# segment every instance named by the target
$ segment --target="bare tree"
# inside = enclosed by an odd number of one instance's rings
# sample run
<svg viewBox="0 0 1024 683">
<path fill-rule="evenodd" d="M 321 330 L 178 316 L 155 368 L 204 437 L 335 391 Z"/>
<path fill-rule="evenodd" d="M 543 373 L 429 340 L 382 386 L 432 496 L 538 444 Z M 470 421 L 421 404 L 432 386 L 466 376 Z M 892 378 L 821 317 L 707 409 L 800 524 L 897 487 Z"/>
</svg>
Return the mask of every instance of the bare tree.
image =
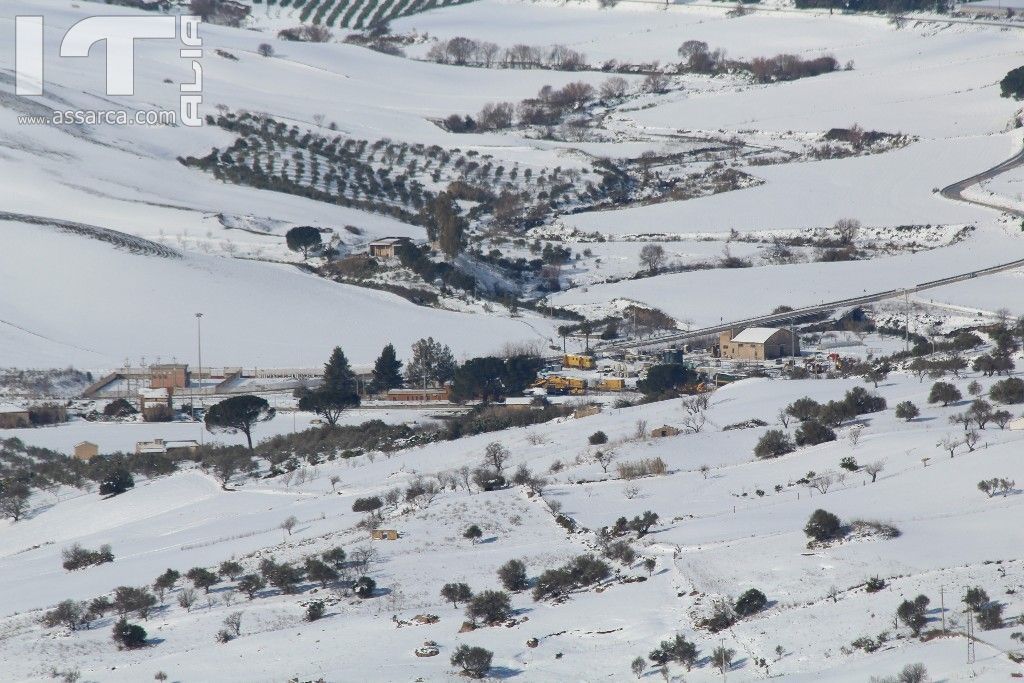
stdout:
<svg viewBox="0 0 1024 683">
<path fill-rule="evenodd" d="M 872 484 L 876 481 L 878 474 L 884 470 L 885 466 L 884 461 L 880 460 L 869 463 L 863 465 L 862 468 L 865 472 L 871 476 Z"/>
<path fill-rule="evenodd" d="M 845 218 L 839 220 L 835 223 L 833 228 L 836 233 L 837 237 L 842 244 L 853 245 L 861 226 L 860 220 Z"/>
<path fill-rule="evenodd" d="M 964 435 L 963 442 L 967 447 L 969 452 L 974 452 L 976 445 L 980 439 L 980 434 L 977 430 L 971 429 Z"/>
<path fill-rule="evenodd" d="M 280 528 L 287 532 L 288 536 L 292 534 L 293 530 L 298 523 L 299 520 L 294 516 L 289 516 L 280 524 Z"/>
<path fill-rule="evenodd" d="M 243 612 L 237 611 L 229 614 L 223 621 L 223 625 L 229 629 L 236 637 L 240 636 L 241 627 L 241 623 Z"/>
<path fill-rule="evenodd" d="M 195 602 L 196 598 L 195 590 L 191 588 L 185 587 L 179 592 L 177 600 L 179 605 L 189 611 Z"/>
<path fill-rule="evenodd" d="M 498 442 L 492 442 L 485 447 L 484 461 L 487 466 L 492 467 L 501 476 L 507 461 L 510 456 L 510 452 L 505 446 Z"/>
<path fill-rule="evenodd" d="M 614 459 L 615 453 L 610 449 L 596 450 L 593 455 L 593 460 L 602 467 L 603 472 L 607 474 L 609 466 L 610 466 Z"/>
<path fill-rule="evenodd" d="M 777 418 L 780 422 L 784 428 L 788 428 L 789 423 L 792 417 L 786 412 L 784 408 L 780 408 L 777 414 Z"/>
<path fill-rule="evenodd" d="M 623 97 L 627 93 L 629 85 L 625 78 L 618 76 L 612 76 L 602 83 L 600 87 L 600 94 L 603 99 L 615 99 Z"/>
<path fill-rule="evenodd" d="M 647 436 L 647 421 L 643 419 L 638 419 L 635 424 L 635 428 L 634 437 L 637 439 L 645 439 Z"/>
<path fill-rule="evenodd" d="M 705 480 L 706 480 L 710 471 L 710 467 L 706 464 L 702 464 L 699 468 L 699 471 L 702 475 Z"/>
<path fill-rule="evenodd" d="M 954 457 L 956 449 L 963 443 L 959 440 L 951 436 L 946 436 L 938 445 L 950 454 L 950 459 Z"/>
<path fill-rule="evenodd" d="M 832 486 L 840 483 L 845 479 L 844 475 L 831 471 L 826 471 L 809 478 L 807 486 L 818 491 L 824 496 Z"/>
<path fill-rule="evenodd" d="M 336 490 L 337 485 L 341 482 L 341 477 L 337 475 L 333 475 L 328 479 L 332 487 L 332 491 Z"/>
<path fill-rule="evenodd" d="M 707 420 L 705 412 L 699 412 L 697 413 L 685 415 L 682 420 L 682 424 L 687 431 L 691 433 L 699 433 L 703 428 Z"/>
<path fill-rule="evenodd" d="M 664 247 L 659 244 L 645 244 L 641 249 L 639 257 L 641 264 L 644 265 L 651 274 L 657 273 L 664 265 L 666 258 Z"/>
</svg>

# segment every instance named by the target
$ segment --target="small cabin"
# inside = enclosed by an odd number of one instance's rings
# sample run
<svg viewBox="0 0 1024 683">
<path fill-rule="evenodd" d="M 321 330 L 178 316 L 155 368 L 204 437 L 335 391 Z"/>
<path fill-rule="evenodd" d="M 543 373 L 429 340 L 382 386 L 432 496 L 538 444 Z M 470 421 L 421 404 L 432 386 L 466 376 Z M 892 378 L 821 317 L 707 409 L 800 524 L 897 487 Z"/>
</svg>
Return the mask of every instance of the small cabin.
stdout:
<svg viewBox="0 0 1024 683">
<path fill-rule="evenodd" d="M 88 441 L 82 441 L 74 446 L 73 455 L 75 459 L 85 462 L 88 462 L 92 459 L 98 456 L 98 445 Z"/>
<path fill-rule="evenodd" d="M 655 438 L 660 438 L 674 436 L 680 434 L 681 430 L 672 426 L 664 425 L 651 430 L 651 436 Z"/>
<path fill-rule="evenodd" d="M 393 529 L 375 529 L 371 531 L 371 540 L 389 540 L 391 541 L 399 539 L 398 531 Z"/>
<path fill-rule="evenodd" d="M 369 243 L 368 248 L 368 253 L 370 257 L 388 260 L 397 258 L 399 248 L 403 245 L 409 243 L 408 238 L 400 237 L 385 237 Z"/>
</svg>

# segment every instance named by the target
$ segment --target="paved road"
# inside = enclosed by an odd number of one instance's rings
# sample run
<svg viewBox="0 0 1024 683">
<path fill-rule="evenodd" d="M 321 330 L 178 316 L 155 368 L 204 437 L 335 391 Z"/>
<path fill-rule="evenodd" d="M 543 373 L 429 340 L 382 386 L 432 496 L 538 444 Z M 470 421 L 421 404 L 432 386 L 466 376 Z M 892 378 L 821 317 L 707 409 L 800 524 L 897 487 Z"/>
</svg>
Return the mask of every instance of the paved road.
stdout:
<svg viewBox="0 0 1024 683">
<path fill-rule="evenodd" d="M 1014 209 L 974 199 L 964 197 L 963 192 L 970 187 L 995 177 L 1000 174 L 1020 166 L 1024 164 L 1024 148 L 1021 151 L 1003 162 L 993 167 L 975 175 L 952 184 L 944 188 L 940 192 L 944 197 L 994 209 L 1020 217 L 1024 217 L 1024 212 Z"/>
<path fill-rule="evenodd" d="M 1000 264 L 898 289 L 889 290 L 797 309 L 783 313 L 758 316 L 683 332 L 677 332 L 637 342 L 619 342 L 598 347 L 607 350 L 664 347 L 714 335 L 727 330 L 747 327 L 789 324 L 820 314 L 900 297 L 943 286 L 1013 269 L 1024 267 L 1024 258 Z M 962 193 L 968 188 L 1024 164 L 1024 148 L 1012 157 L 989 169 L 943 188 L 940 194 L 949 199 L 971 203 L 1014 215 L 1024 218 L 1024 211 L 1010 209 L 978 200 L 965 198 Z"/>
</svg>

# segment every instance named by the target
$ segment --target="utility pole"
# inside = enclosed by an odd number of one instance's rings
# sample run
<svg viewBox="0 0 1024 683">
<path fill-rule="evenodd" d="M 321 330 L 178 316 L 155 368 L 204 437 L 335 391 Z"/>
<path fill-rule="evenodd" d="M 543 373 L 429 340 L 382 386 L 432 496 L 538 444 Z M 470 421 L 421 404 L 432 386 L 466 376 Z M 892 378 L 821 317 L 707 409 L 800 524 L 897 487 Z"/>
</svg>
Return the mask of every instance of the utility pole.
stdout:
<svg viewBox="0 0 1024 683">
<path fill-rule="evenodd" d="M 944 585 L 940 585 L 940 603 L 941 609 L 942 627 L 942 631 L 945 636 L 946 633 L 946 621 L 944 601 Z"/>
<path fill-rule="evenodd" d="M 973 615 L 972 611 L 969 609 L 965 611 L 967 618 L 967 663 L 971 664 L 975 663 L 976 658 L 974 636 L 974 628 Z"/>
<path fill-rule="evenodd" d="M 200 384 L 200 391 L 199 391 L 201 407 L 203 402 L 202 399 L 202 363 L 201 340 L 201 320 L 204 314 L 198 311 L 195 315 L 197 323 L 197 340 L 198 362 L 198 376 Z M 200 444 L 204 445 L 204 429 L 202 425 L 199 432 L 200 440 Z"/>
<path fill-rule="evenodd" d="M 909 341 L 909 322 L 910 314 L 909 291 L 908 289 L 904 289 L 905 317 L 905 350 L 909 352 L 910 348 Z"/>
</svg>

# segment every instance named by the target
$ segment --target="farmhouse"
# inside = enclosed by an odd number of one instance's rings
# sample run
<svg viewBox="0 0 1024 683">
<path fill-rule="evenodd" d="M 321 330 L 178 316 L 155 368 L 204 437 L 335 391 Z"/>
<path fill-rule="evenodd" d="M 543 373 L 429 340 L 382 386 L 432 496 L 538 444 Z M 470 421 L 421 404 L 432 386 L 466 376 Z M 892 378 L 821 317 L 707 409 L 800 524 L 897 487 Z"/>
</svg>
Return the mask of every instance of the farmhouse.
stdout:
<svg viewBox="0 0 1024 683">
<path fill-rule="evenodd" d="M 371 536 L 372 540 L 397 540 L 399 536 L 398 531 L 393 529 L 375 529 L 371 531 Z"/>
<path fill-rule="evenodd" d="M 747 360 L 766 360 L 799 355 L 799 338 L 790 331 L 782 328 L 772 328 L 752 327 L 741 330 L 728 330 L 719 334 L 719 356 L 724 359 Z"/>
<path fill-rule="evenodd" d="M 6 429 L 27 427 L 31 426 L 30 414 L 28 409 L 12 405 L 0 405 L 0 428 Z"/>
<path fill-rule="evenodd" d="M 75 445 L 73 454 L 74 458 L 84 462 L 88 462 L 99 455 L 98 445 L 88 441 L 83 441 Z"/>
<path fill-rule="evenodd" d="M 368 246 L 368 253 L 371 257 L 385 259 L 396 259 L 399 247 L 409 242 L 408 238 L 400 237 L 386 237 L 373 241 Z"/>
</svg>

